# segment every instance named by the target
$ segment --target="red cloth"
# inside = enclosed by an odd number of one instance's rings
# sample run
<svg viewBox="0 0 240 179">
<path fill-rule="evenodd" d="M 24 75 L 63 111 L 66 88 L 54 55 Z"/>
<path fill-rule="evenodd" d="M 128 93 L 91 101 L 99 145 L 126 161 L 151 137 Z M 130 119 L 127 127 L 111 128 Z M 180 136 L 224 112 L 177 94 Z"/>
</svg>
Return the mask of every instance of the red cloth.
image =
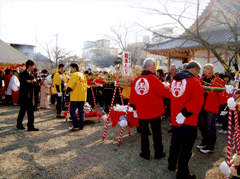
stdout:
<svg viewBox="0 0 240 179">
<path fill-rule="evenodd" d="M 12 102 L 13 104 L 18 103 L 19 94 L 19 90 L 15 92 L 15 91 L 12 90 Z"/>
<path fill-rule="evenodd" d="M 112 123 L 112 127 L 116 127 L 116 125 L 117 125 L 119 121 L 119 117 L 121 116 L 125 116 L 126 112 L 116 111 L 114 111 L 113 108 L 110 114 L 110 116 Z M 136 126 L 139 127 L 138 118 L 134 118 L 133 113 L 134 112 L 128 112 L 127 114 L 128 120 L 128 124 L 129 122 L 130 127 Z"/>
<path fill-rule="evenodd" d="M 183 82 L 183 80 L 176 81 L 175 85 L 173 82 L 175 81 L 174 79 L 171 83 L 172 98 L 171 96 L 171 124 L 174 126 L 182 126 L 176 122 L 176 117 L 185 107 L 188 113 L 189 112 L 193 113 L 193 114 L 186 118 L 184 122 L 184 124 L 190 125 L 193 126 L 197 126 L 198 122 L 198 116 L 202 108 L 204 102 L 203 89 L 198 79 L 194 77 L 191 77 L 183 79 L 187 81 Z M 185 87 L 184 83 L 185 84 L 187 85 Z"/>
<path fill-rule="evenodd" d="M 102 84 L 104 84 L 104 82 L 105 84 L 104 79 L 100 78 L 96 79 L 95 78 L 95 83 Z"/>
<path fill-rule="evenodd" d="M 11 77 L 11 75 L 10 74 L 6 74 L 4 77 L 5 86 L 5 90 L 7 90 Z"/>
<path fill-rule="evenodd" d="M 141 75 L 136 78 L 133 82 L 131 88 L 131 93 L 129 101 L 130 104 L 134 104 L 136 107 L 137 112 L 139 120 L 140 119 L 151 119 L 156 118 L 160 116 L 165 113 L 165 110 L 163 101 L 163 97 L 168 98 L 172 97 L 171 96 L 170 89 L 165 87 L 155 75 L 149 74 L 147 75 Z"/>
<path fill-rule="evenodd" d="M 206 111 L 217 114 L 218 113 L 220 104 L 224 104 L 223 101 L 224 103 L 224 98 L 225 98 L 222 94 L 224 93 L 220 92 L 208 92 L 207 98 L 205 102 L 204 109 Z M 225 87 L 225 81 L 220 78 L 216 76 L 213 81 L 211 85 L 211 87 Z M 204 77 L 200 78 L 201 85 L 203 82 Z"/>
<path fill-rule="evenodd" d="M 5 96 L 5 88 L 6 87 L 2 86 L 1 91 L 1 95 L 4 96 Z"/>
<path fill-rule="evenodd" d="M 89 78 L 91 79 L 87 79 L 87 83 L 89 87 L 90 86 L 94 84 L 90 82 L 94 81 L 93 80 L 93 78 Z"/>
</svg>

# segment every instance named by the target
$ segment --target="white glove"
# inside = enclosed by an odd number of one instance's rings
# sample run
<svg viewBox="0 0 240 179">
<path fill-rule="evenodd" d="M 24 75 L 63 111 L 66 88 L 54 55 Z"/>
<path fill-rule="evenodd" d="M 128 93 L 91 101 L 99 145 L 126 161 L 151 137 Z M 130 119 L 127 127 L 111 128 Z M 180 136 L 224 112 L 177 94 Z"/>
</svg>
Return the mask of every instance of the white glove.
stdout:
<svg viewBox="0 0 240 179">
<path fill-rule="evenodd" d="M 61 92 L 60 92 L 58 93 L 58 97 L 60 97 L 64 94 Z"/>
<path fill-rule="evenodd" d="M 169 87 L 170 85 L 170 83 L 168 82 L 162 82 L 165 87 Z"/>
<path fill-rule="evenodd" d="M 183 124 L 186 118 L 186 116 L 185 118 L 181 112 L 176 116 L 176 122 L 179 124 Z"/>
<path fill-rule="evenodd" d="M 64 83 L 64 87 L 68 86 L 67 85 L 67 83 Z"/>
<path fill-rule="evenodd" d="M 229 109 L 234 110 L 235 110 L 235 102 L 233 97 L 230 97 L 227 101 L 227 102 Z"/>
<path fill-rule="evenodd" d="M 228 94 L 233 94 L 233 86 L 229 85 L 225 85 L 227 95 Z"/>
<path fill-rule="evenodd" d="M 133 116 L 135 117 L 133 118 L 138 118 L 137 112 L 135 110 Z"/>
<path fill-rule="evenodd" d="M 229 111 L 221 111 L 220 116 L 224 116 L 229 113 L 227 112 Z"/>
</svg>

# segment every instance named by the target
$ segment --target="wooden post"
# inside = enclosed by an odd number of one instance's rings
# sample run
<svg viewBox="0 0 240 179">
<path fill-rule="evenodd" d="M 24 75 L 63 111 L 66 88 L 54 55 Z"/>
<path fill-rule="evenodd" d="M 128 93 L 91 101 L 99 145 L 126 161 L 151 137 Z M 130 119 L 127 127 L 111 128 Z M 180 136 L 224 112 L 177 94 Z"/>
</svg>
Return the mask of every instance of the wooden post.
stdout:
<svg viewBox="0 0 240 179">
<path fill-rule="evenodd" d="M 170 58 L 170 54 L 168 54 L 168 72 L 170 69 L 171 59 Z"/>
<path fill-rule="evenodd" d="M 192 51 L 192 59 L 194 62 L 195 58 L 195 54 L 193 49 Z"/>
<path fill-rule="evenodd" d="M 208 57 L 207 58 L 209 64 L 210 62 L 210 50 L 208 50 Z"/>
</svg>

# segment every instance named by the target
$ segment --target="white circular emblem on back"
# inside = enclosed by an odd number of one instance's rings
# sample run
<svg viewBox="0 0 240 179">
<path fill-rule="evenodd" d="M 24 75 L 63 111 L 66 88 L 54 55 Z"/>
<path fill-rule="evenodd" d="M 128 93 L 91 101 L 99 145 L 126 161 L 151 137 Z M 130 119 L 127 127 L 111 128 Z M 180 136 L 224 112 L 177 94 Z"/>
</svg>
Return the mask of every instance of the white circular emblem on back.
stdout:
<svg viewBox="0 0 240 179">
<path fill-rule="evenodd" d="M 173 80 L 171 86 L 171 90 L 172 94 L 174 97 L 178 97 L 182 96 L 185 91 L 187 82 L 186 79 L 182 79 L 184 80 L 177 81 Z"/>
<path fill-rule="evenodd" d="M 140 95 L 144 95 L 148 93 L 149 89 L 149 84 L 147 80 L 148 79 L 143 78 L 139 78 L 141 79 L 138 79 L 136 83 L 135 88 L 136 93 Z"/>
</svg>

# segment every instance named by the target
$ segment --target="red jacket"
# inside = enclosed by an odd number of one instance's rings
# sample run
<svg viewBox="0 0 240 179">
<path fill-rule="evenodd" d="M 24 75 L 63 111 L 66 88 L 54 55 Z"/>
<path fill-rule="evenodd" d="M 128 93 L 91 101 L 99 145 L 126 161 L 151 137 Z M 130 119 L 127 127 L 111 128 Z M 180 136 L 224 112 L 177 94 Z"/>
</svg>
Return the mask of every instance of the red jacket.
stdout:
<svg viewBox="0 0 240 179">
<path fill-rule="evenodd" d="M 223 99 L 225 98 L 225 97 L 222 92 L 208 92 L 207 98 L 206 98 L 204 106 L 204 110 L 209 112 L 217 114 L 219 110 L 219 106 L 225 102 L 227 101 Z M 225 81 L 224 81 L 220 78 L 216 76 L 213 80 L 211 87 L 225 87 Z M 203 76 L 200 80 L 201 84 L 204 86 L 203 82 L 204 78 Z"/>
<path fill-rule="evenodd" d="M 141 75 L 136 78 L 133 82 L 131 88 L 131 92 L 129 102 L 130 104 L 134 104 L 136 107 L 137 114 L 139 119 L 151 119 L 156 118 L 160 116 L 164 113 L 165 113 L 164 105 L 162 97 L 169 98 L 171 97 L 171 94 L 169 88 L 166 88 L 159 79 L 150 72 L 146 70 L 144 70 Z"/>
<path fill-rule="evenodd" d="M 182 126 L 176 122 L 176 116 L 181 112 L 186 118 L 184 122 L 184 124 L 190 125 L 193 126 L 197 126 L 198 122 L 198 116 L 202 108 L 204 101 L 203 90 L 204 92 L 203 88 L 200 83 L 198 78 L 194 77 L 191 73 L 186 70 L 183 70 L 175 74 L 171 83 L 171 90 L 172 94 L 171 101 L 171 124 L 174 126 Z"/>
</svg>

